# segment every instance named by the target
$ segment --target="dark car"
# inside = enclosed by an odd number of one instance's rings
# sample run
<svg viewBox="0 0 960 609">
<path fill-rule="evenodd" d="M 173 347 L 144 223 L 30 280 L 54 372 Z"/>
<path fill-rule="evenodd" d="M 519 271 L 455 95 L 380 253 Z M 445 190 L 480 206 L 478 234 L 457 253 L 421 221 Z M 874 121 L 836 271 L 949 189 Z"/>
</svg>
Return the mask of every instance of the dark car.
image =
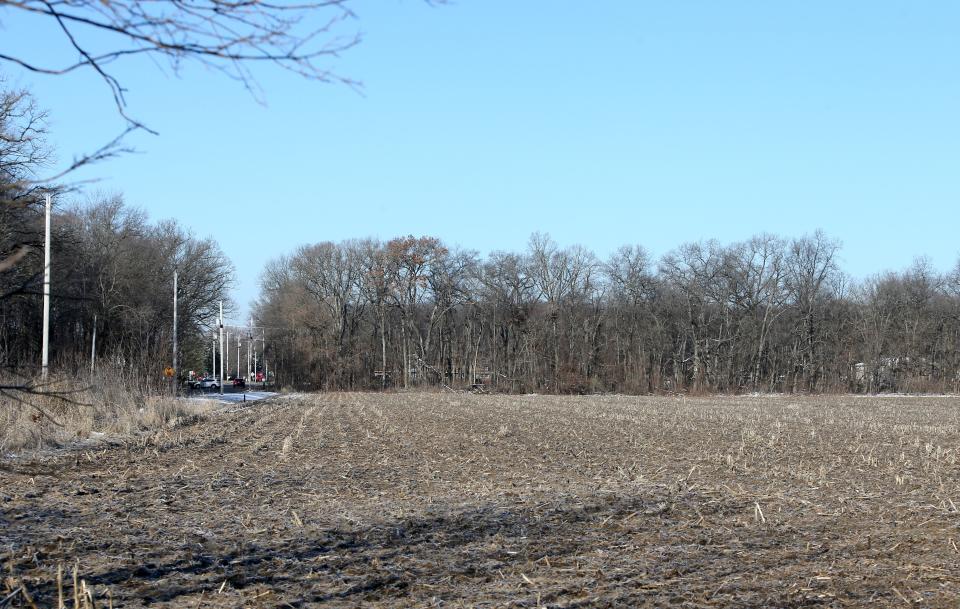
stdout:
<svg viewBox="0 0 960 609">
<path fill-rule="evenodd" d="M 238 377 L 233 379 L 233 386 L 236 387 L 245 387 L 245 379 L 242 377 Z"/>
</svg>

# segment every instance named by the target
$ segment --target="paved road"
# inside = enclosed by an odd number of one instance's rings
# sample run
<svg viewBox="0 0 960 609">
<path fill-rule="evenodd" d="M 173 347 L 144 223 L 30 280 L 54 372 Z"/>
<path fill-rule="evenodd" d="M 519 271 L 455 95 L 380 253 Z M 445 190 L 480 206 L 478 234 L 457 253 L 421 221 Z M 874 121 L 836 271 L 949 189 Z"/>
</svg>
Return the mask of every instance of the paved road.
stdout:
<svg viewBox="0 0 960 609">
<path fill-rule="evenodd" d="M 260 400 L 275 396 L 280 394 L 275 392 L 249 389 L 245 392 L 231 387 L 225 387 L 223 395 L 216 391 L 204 392 L 196 391 L 189 395 L 190 399 L 215 400 L 227 403 L 239 403 Z"/>
<path fill-rule="evenodd" d="M 224 393 L 223 395 L 215 394 L 212 396 L 207 396 L 228 403 L 233 403 L 253 401 L 264 399 L 275 396 L 280 394 L 275 392 L 259 391 L 248 391 L 244 393 Z"/>
</svg>

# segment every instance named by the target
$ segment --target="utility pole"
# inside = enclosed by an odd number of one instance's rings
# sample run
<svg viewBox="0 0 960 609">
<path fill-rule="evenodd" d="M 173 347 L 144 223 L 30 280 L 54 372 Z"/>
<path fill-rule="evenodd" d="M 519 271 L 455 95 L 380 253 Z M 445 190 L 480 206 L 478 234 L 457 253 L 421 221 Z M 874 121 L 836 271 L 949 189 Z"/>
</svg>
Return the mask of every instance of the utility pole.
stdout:
<svg viewBox="0 0 960 609">
<path fill-rule="evenodd" d="M 90 365 L 91 381 L 95 371 L 96 341 L 97 329 L 97 316 L 95 313 L 93 324 L 93 330 L 91 352 L 91 363 Z"/>
<path fill-rule="evenodd" d="M 229 355 L 230 351 L 229 340 L 230 334 L 228 330 L 225 334 L 226 347 L 224 353 L 224 368 L 227 373 L 225 374 L 229 376 L 230 365 L 229 367 Z"/>
<path fill-rule="evenodd" d="M 211 378 L 215 376 L 216 372 L 216 338 L 214 337 L 212 341 L 212 362 L 210 374 Z"/>
<path fill-rule="evenodd" d="M 265 346 L 265 330 L 266 329 L 262 328 L 262 358 L 264 370 L 264 388 L 268 381 L 268 371 L 266 355 Z"/>
<path fill-rule="evenodd" d="M 44 259 L 43 300 L 42 352 L 42 359 L 41 370 L 42 380 L 46 381 L 48 376 L 49 350 L 49 328 L 50 306 L 51 254 L 51 210 L 52 204 L 51 195 L 47 194 L 45 198 L 45 236 Z"/>
<path fill-rule="evenodd" d="M 240 377 L 241 350 L 241 345 L 242 341 L 240 335 L 238 335 L 237 340 L 237 350 L 236 373 L 236 377 Z"/>
<path fill-rule="evenodd" d="M 173 348 L 172 367 L 174 372 L 173 376 L 174 386 L 174 395 L 178 391 L 179 385 L 177 380 L 179 372 L 178 367 L 178 278 L 178 272 L 174 269 L 173 278 Z"/>
<path fill-rule="evenodd" d="M 219 382 L 219 386 L 220 394 L 223 395 L 224 369 L 224 339 L 223 316 L 223 312 L 222 299 L 219 304 L 219 345 L 221 357 L 220 359 Z"/>
</svg>

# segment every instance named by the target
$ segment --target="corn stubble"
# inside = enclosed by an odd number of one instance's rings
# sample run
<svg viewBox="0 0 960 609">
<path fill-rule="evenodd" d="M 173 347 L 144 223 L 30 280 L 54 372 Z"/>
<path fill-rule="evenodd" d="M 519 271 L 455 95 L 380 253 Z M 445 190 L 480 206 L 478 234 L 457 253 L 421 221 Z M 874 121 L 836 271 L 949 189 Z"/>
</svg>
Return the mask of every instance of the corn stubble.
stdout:
<svg viewBox="0 0 960 609">
<path fill-rule="evenodd" d="M 751 396 L 723 398 L 490 396 L 450 394 L 339 394 L 300 396 L 227 411 L 102 446 L 34 454 L 29 460 L 8 458 L 0 472 L 0 540 L 7 593 L 0 594 L 0 606 L 140 606 L 171 607 L 374 606 L 532 607 L 633 606 L 956 606 L 960 598 L 959 499 L 960 400 L 956 398 Z"/>
</svg>

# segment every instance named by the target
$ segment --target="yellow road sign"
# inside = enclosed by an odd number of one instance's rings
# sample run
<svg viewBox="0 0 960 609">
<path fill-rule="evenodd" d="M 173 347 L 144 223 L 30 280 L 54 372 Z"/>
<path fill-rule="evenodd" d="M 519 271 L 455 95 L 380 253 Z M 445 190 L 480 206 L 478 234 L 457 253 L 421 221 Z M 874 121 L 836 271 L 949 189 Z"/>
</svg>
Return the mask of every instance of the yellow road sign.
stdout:
<svg viewBox="0 0 960 609">
<path fill-rule="evenodd" d="M 171 378 L 174 376 L 174 372 L 175 372 L 173 368 L 169 366 L 167 366 L 164 370 L 164 375 L 169 378 Z"/>
</svg>

